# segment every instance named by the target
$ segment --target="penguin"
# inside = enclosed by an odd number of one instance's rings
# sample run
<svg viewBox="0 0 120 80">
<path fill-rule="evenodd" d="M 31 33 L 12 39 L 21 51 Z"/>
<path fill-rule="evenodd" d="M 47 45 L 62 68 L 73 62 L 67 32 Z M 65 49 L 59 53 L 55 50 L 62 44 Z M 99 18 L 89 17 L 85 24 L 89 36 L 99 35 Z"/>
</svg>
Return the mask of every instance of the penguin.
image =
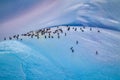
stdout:
<svg viewBox="0 0 120 80">
<path fill-rule="evenodd" d="M 47 37 L 50 38 L 50 35 Z"/>
<path fill-rule="evenodd" d="M 51 38 L 54 38 L 52 35 Z"/>
<path fill-rule="evenodd" d="M 92 28 L 90 28 L 90 31 L 92 31 Z"/>
<path fill-rule="evenodd" d="M 32 33 L 31 38 L 33 38 L 34 34 L 33 35 Z"/>
<path fill-rule="evenodd" d="M 74 50 L 72 48 L 72 53 L 74 53 Z"/>
<path fill-rule="evenodd" d="M 65 37 L 67 35 L 65 32 Z"/>
<path fill-rule="evenodd" d="M 77 28 L 75 28 L 75 31 L 77 31 Z"/>
<path fill-rule="evenodd" d="M 83 32 L 84 32 L 84 30 L 80 30 Z"/>
<path fill-rule="evenodd" d="M 9 40 L 12 40 L 11 36 L 10 38 L 9 36 Z"/>
<path fill-rule="evenodd" d="M 17 40 L 19 39 L 19 34 L 16 36 Z"/>
<path fill-rule="evenodd" d="M 76 46 L 78 43 L 78 41 L 76 41 Z"/>
<path fill-rule="evenodd" d="M 70 28 L 69 26 L 67 30 L 68 30 L 69 32 Z"/>
<path fill-rule="evenodd" d="M 15 35 L 12 37 L 15 38 L 17 36 Z"/>
<path fill-rule="evenodd" d="M 58 36 L 58 40 L 60 38 L 59 34 Z"/>
<path fill-rule="evenodd" d="M 6 40 L 6 38 L 3 39 Z"/>
<path fill-rule="evenodd" d="M 98 51 L 96 51 L 96 55 L 98 55 Z"/>
<path fill-rule="evenodd" d="M 73 47 L 70 48 L 73 54 L 74 50 Z"/>
<path fill-rule="evenodd" d="M 101 30 L 98 30 L 98 34 L 100 31 Z"/>
<path fill-rule="evenodd" d="M 45 34 L 45 38 L 48 38 L 46 36 Z"/>
<path fill-rule="evenodd" d="M 83 26 L 83 29 L 85 29 L 85 26 Z"/>
<path fill-rule="evenodd" d="M 37 39 L 39 39 L 39 36 L 37 36 Z"/>
<path fill-rule="evenodd" d="M 61 34 L 57 33 L 58 36 Z"/>
</svg>

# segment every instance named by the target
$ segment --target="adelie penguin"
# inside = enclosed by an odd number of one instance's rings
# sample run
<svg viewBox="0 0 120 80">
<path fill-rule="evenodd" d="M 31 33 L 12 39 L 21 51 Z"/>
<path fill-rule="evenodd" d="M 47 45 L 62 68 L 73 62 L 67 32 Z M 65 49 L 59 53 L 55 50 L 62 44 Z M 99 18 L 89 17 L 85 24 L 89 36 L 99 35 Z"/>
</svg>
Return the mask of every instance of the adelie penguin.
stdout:
<svg viewBox="0 0 120 80">
<path fill-rule="evenodd" d="M 73 49 L 73 47 L 70 47 L 71 52 Z"/>
<path fill-rule="evenodd" d="M 73 47 L 69 48 L 72 49 L 73 49 Z"/>
<path fill-rule="evenodd" d="M 51 38 L 54 38 L 52 35 Z"/>
<path fill-rule="evenodd" d="M 83 26 L 83 29 L 85 29 L 85 26 Z"/>
<path fill-rule="evenodd" d="M 11 36 L 10 38 L 9 36 L 9 40 L 12 40 Z"/>
<path fill-rule="evenodd" d="M 73 54 L 74 50 L 73 47 L 70 48 Z"/>
<path fill-rule="evenodd" d="M 74 53 L 74 50 L 72 48 L 72 53 Z"/>
<path fill-rule="evenodd" d="M 75 31 L 77 31 L 77 28 L 75 28 Z"/>
<path fill-rule="evenodd" d="M 50 38 L 50 35 L 47 37 Z"/>
<path fill-rule="evenodd" d="M 37 36 L 37 39 L 39 39 L 39 36 Z"/>
<path fill-rule="evenodd" d="M 59 33 L 56 34 L 59 36 Z"/>
<path fill-rule="evenodd" d="M 83 32 L 84 32 L 84 30 L 80 30 Z"/>
<path fill-rule="evenodd" d="M 16 36 L 17 40 L 19 39 L 19 35 Z"/>
<path fill-rule="evenodd" d="M 82 30 L 82 28 L 79 29 Z"/>
<path fill-rule="evenodd" d="M 69 32 L 70 28 L 69 26 L 67 30 L 68 30 Z"/>
<path fill-rule="evenodd" d="M 98 55 L 98 51 L 96 51 L 96 55 Z"/>
<path fill-rule="evenodd" d="M 17 36 L 15 35 L 12 37 L 15 38 Z"/>
<path fill-rule="evenodd" d="M 62 33 L 63 33 L 63 30 L 61 29 L 58 30 Z"/>
<path fill-rule="evenodd" d="M 76 46 L 78 43 L 78 41 L 76 41 Z"/>
<path fill-rule="evenodd" d="M 92 28 L 90 28 L 90 31 L 92 31 Z"/>
<path fill-rule="evenodd" d="M 6 38 L 3 39 L 6 40 Z"/>
<path fill-rule="evenodd" d="M 47 38 L 45 34 L 45 40 Z"/>
<path fill-rule="evenodd" d="M 60 38 L 59 34 L 58 36 L 58 40 Z"/>
<path fill-rule="evenodd" d="M 65 37 L 67 35 L 65 32 Z"/>
<path fill-rule="evenodd" d="M 32 33 L 31 38 L 33 38 L 34 34 L 33 35 Z"/>
<path fill-rule="evenodd" d="M 99 32 L 100 32 L 100 30 L 96 31 Z"/>
</svg>

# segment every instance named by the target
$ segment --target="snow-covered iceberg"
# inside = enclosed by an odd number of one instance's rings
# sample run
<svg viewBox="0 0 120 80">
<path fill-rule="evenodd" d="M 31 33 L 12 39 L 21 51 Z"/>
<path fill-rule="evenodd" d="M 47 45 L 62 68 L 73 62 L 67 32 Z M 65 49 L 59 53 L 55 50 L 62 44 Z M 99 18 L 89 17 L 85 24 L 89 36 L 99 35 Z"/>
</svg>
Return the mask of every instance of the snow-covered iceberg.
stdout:
<svg viewBox="0 0 120 80">
<path fill-rule="evenodd" d="M 44 36 L 45 35 L 40 35 L 39 40 L 35 37 L 32 38 L 28 37 L 21 36 L 22 40 L 8 40 L 0 42 L 0 79 L 3 80 L 89 80 L 119 80 L 120 78 L 120 63 L 119 65 L 120 57 L 120 53 L 119 55 L 120 49 L 119 50 L 120 42 L 120 38 L 119 36 L 120 32 L 104 29 L 100 28 L 76 26 L 70 26 L 70 30 L 68 32 L 68 27 L 64 26 L 60 26 L 59 29 L 63 29 L 63 33 L 61 33 L 59 39 L 57 35 L 58 34 L 50 34 L 54 37 L 53 38 L 49 38 Z M 50 29 L 53 32 L 58 29 L 58 28 L 59 27 L 54 27 Z M 71 47 L 73 47 L 74 51 L 74 52 L 71 51 Z M 81 29 L 85 31 L 83 33 Z M 77 45 L 76 41 L 78 41 Z M 99 30 L 100 32 L 97 31 Z M 96 53 L 97 50 L 97 55 Z"/>
<path fill-rule="evenodd" d="M 23 0 L 1 0 L 0 3 L 0 80 L 120 80 L 120 15 L 120 0 Z M 50 28 L 50 32 L 45 33 L 45 30 Z M 43 31 L 39 35 L 37 32 L 42 29 Z"/>
</svg>

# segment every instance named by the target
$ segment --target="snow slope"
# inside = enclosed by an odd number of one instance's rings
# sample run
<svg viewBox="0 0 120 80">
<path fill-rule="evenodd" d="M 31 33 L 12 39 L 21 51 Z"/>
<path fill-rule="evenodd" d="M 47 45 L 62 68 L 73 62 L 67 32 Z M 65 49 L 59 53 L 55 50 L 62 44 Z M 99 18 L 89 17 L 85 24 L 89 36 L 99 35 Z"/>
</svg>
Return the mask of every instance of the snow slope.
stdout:
<svg viewBox="0 0 120 80">
<path fill-rule="evenodd" d="M 57 38 L 57 34 L 53 34 L 54 38 L 46 38 L 45 40 L 44 36 L 40 36 L 40 39 L 34 38 L 33 39 L 26 37 L 20 37 L 23 39 L 22 41 L 18 40 L 8 40 L 0 42 L 0 80 L 119 80 L 120 78 L 120 48 L 120 32 L 112 30 L 110 30 L 99 28 L 92 27 L 92 31 L 90 31 L 90 27 L 85 27 L 84 31 L 83 33 L 80 29 L 81 26 L 71 26 L 70 31 L 67 31 L 67 27 L 65 26 L 60 26 L 61 29 L 63 29 L 64 34 L 60 34 L 60 38 Z M 58 27 L 53 27 L 50 31 L 54 31 Z M 73 54 L 70 48 L 73 47 L 74 50 Z M 77 28 L 77 31 L 74 30 L 73 27 Z M 68 34 L 65 36 L 64 32 Z M 78 44 L 76 44 L 76 41 L 78 41 Z M 98 51 L 98 54 L 96 54 L 96 51 Z M 100 30 L 100 32 L 97 31 Z"/>
</svg>

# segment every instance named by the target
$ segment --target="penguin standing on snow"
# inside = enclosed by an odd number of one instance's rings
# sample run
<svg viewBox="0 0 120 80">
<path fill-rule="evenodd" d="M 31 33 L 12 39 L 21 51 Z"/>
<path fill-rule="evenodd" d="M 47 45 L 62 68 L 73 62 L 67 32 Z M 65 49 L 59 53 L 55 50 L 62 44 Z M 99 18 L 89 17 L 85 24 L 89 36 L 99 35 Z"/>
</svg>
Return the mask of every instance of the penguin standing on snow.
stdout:
<svg viewBox="0 0 120 80">
<path fill-rule="evenodd" d="M 3 39 L 6 40 L 6 38 Z"/>
<path fill-rule="evenodd" d="M 58 40 L 60 38 L 59 34 L 58 36 Z"/>
<path fill-rule="evenodd" d="M 74 53 L 74 50 L 72 48 L 72 53 Z"/>
<path fill-rule="evenodd" d="M 101 30 L 96 31 L 99 33 L 100 31 Z"/>
<path fill-rule="evenodd" d="M 9 37 L 9 40 L 12 40 L 12 37 Z"/>
<path fill-rule="evenodd" d="M 77 31 L 77 28 L 75 28 L 75 31 Z"/>
<path fill-rule="evenodd" d="M 74 53 L 74 51 L 73 47 L 69 48 L 71 49 L 72 53 Z"/>
<path fill-rule="evenodd" d="M 90 28 L 90 31 L 92 31 L 92 28 Z"/>
<path fill-rule="evenodd" d="M 66 32 L 65 35 L 66 37 Z"/>
<path fill-rule="evenodd" d="M 98 51 L 96 51 L 96 55 L 98 55 Z"/>
<path fill-rule="evenodd" d="M 69 26 L 67 30 L 68 30 L 69 32 L 70 28 Z"/>
<path fill-rule="evenodd" d="M 76 46 L 78 43 L 78 41 L 76 41 Z"/>
</svg>

